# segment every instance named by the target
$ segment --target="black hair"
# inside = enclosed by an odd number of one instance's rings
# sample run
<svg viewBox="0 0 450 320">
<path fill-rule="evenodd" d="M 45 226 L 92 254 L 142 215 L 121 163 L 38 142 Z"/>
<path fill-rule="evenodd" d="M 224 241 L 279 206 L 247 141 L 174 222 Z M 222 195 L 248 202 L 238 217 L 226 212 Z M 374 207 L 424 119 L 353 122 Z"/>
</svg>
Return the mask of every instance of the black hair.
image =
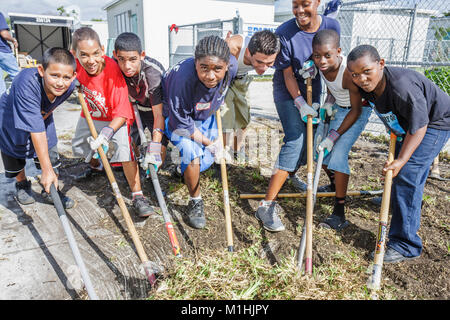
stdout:
<svg viewBox="0 0 450 320">
<path fill-rule="evenodd" d="M 215 35 L 211 35 L 203 38 L 199 41 L 195 48 L 195 52 L 194 56 L 196 60 L 209 56 L 213 56 L 217 57 L 222 60 L 228 64 L 230 59 L 230 50 L 228 44 L 221 38 Z"/>
<path fill-rule="evenodd" d="M 114 46 L 114 50 L 117 52 L 118 51 L 137 51 L 140 55 L 142 52 L 142 47 L 140 38 L 134 33 L 129 32 L 126 32 L 122 33 L 116 38 Z"/>
<path fill-rule="evenodd" d="M 325 29 L 317 32 L 314 37 L 312 41 L 312 46 L 319 45 L 327 44 L 331 44 L 335 46 L 335 48 L 339 48 L 340 46 L 340 37 L 338 33 L 334 30 L 330 29 Z"/>
<path fill-rule="evenodd" d="M 75 73 L 76 69 L 76 62 L 74 57 L 70 52 L 70 51 L 64 48 L 54 47 L 46 50 L 43 55 L 42 60 L 42 65 L 44 70 L 46 70 L 50 63 L 60 63 L 62 64 L 71 66 L 73 69 Z"/>
<path fill-rule="evenodd" d="M 100 39 L 96 31 L 95 32 L 92 28 L 86 27 L 82 27 L 76 30 L 75 30 L 72 36 L 72 50 L 75 51 L 77 50 L 77 46 L 79 41 L 88 40 L 95 40 L 99 45 L 101 48 L 101 44 Z"/>
<path fill-rule="evenodd" d="M 279 38 L 276 34 L 269 30 L 262 30 L 254 33 L 249 42 L 248 47 L 249 51 L 252 56 L 257 52 L 261 53 L 265 55 L 270 55 L 277 54 L 280 50 L 280 42 Z"/>
<path fill-rule="evenodd" d="M 351 50 L 347 58 L 347 62 L 354 61 L 364 56 L 368 56 L 373 60 L 371 61 L 377 62 L 381 60 L 380 56 L 376 48 L 370 45 L 360 45 Z"/>
</svg>

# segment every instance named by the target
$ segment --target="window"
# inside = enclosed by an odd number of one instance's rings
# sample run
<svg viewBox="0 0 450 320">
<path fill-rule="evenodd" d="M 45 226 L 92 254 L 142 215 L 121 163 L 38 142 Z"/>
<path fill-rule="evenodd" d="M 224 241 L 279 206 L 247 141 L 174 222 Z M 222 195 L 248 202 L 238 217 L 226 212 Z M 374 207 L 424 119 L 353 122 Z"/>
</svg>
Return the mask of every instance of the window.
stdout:
<svg viewBox="0 0 450 320">
<path fill-rule="evenodd" d="M 130 32 L 132 31 L 131 20 L 130 22 L 131 10 L 124 12 L 114 16 L 114 21 L 116 28 L 117 35 L 118 35 L 124 32 Z"/>
</svg>

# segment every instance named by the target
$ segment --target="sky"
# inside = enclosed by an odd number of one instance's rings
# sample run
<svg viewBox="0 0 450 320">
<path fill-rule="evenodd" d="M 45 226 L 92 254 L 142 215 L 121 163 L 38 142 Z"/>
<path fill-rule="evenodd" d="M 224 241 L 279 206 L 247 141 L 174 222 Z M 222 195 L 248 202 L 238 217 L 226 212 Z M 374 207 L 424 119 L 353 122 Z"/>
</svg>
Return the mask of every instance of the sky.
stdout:
<svg viewBox="0 0 450 320">
<path fill-rule="evenodd" d="M 103 6 L 112 0 L 0 0 L 0 11 L 7 17 L 8 12 L 21 13 L 42 14 L 45 15 L 58 15 L 58 11 L 56 9 L 61 6 L 68 8 L 73 7 L 79 10 L 81 14 L 81 20 L 88 20 L 101 18 L 106 20 L 106 11 L 102 10 Z"/>
</svg>

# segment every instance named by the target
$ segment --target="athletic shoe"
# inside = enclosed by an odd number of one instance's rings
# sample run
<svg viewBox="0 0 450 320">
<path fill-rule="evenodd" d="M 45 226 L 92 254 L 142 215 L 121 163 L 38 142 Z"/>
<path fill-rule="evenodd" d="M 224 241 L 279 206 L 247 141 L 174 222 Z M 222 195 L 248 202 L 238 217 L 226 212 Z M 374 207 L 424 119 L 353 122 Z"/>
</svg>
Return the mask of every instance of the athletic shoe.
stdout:
<svg viewBox="0 0 450 320">
<path fill-rule="evenodd" d="M 379 206 L 381 206 L 382 201 L 382 197 L 375 197 L 370 200 L 372 204 Z"/>
<path fill-rule="evenodd" d="M 413 260 L 419 258 L 419 256 L 412 257 L 408 257 L 404 256 L 394 249 L 388 246 L 384 254 L 383 262 L 386 263 L 396 263 L 407 260 Z M 374 259 L 375 251 L 372 251 L 369 256 L 372 261 Z"/>
<path fill-rule="evenodd" d="M 61 200 L 62 204 L 65 209 L 69 209 L 73 207 L 74 207 L 75 203 L 72 199 L 66 196 L 59 190 L 58 189 L 58 193 Z M 48 194 L 45 190 L 41 190 L 41 195 L 47 203 L 52 204 L 54 204 L 53 199 L 49 193 Z"/>
<path fill-rule="evenodd" d="M 320 192 L 335 192 L 335 184 L 329 184 L 327 185 L 326 185 L 318 187 L 317 191 Z"/>
<path fill-rule="evenodd" d="M 261 201 L 259 206 L 254 216 L 263 223 L 263 227 L 268 231 L 277 232 L 285 230 L 285 228 L 278 214 L 279 209 L 276 201 L 272 201 L 270 205 L 267 204 L 263 201 Z"/>
<path fill-rule="evenodd" d="M 319 227 L 330 229 L 333 229 L 337 231 L 343 230 L 344 228 L 348 227 L 349 223 L 345 218 L 338 216 L 339 215 L 332 214 L 323 222 L 319 224 Z"/>
<path fill-rule="evenodd" d="M 133 199 L 132 204 L 134 209 L 138 216 L 142 218 L 150 216 L 155 214 L 154 208 L 150 205 L 149 201 L 143 196 L 138 195 Z"/>
<path fill-rule="evenodd" d="M 206 221 L 204 211 L 204 204 L 202 199 L 192 199 L 189 201 L 187 213 L 188 219 L 188 224 L 192 227 L 197 229 L 201 229 L 205 227 L 206 223 Z"/>
<path fill-rule="evenodd" d="M 35 202 L 35 200 L 32 195 L 31 183 L 29 180 L 25 180 L 20 182 L 16 182 L 15 186 L 16 190 L 16 198 L 19 203 L 23 205 L 31 204 Z"/>
<path fill-rule="evenodd" d="M 305 192 L 307 189 L 307 184 L 303 181 L 295 174 L 293 175 L 289 175 L 289 179 L 297 190 L 301 192 Z"/>
</svg>

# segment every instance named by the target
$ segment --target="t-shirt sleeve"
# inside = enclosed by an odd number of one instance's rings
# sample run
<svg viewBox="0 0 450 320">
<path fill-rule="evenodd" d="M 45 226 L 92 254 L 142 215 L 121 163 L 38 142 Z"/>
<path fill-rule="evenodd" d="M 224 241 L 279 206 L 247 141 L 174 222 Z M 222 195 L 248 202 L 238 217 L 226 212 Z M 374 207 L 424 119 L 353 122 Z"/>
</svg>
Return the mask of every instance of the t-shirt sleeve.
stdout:
<svg viewBox="0 0 450 320">
<path fill-rule="evenodd" d="M 14 92 L 13 113 L 15 128 L 29 132 L 42 132 L 46 131 L 44 121 L 41 112 L 41 104 L 42 96 L 40 84 L 33 81 L 26 81 L 26 80 L 16 87 Z"/>
<path fill-rule="evenodd" d="M 4 16 L 1 12 L 0 14 L 0 31 L 3 30 L 10 30 L 5 18 L 4 17 Z"/>
<path fill-rule="evenodd" d="M 402 106 L 402 109 L 406 111 L 405 118 L 408 119 L 408 131 L 412 134 L 416 133 L 417 130 L 429 124 L 429 120 L 428 113 L 427 102 L 422 90 L 417 83 L 413 83 L 405 94 L 405 99 L 404 103 L 407 104 Z"/>
<path fill-rule="evenodd" d="M 162 103 L 163 97 L 163 92 L 161 78 L 162 80 L 162 74 L 158 71 L 154 69 L 150 69 L 152 70 L 146 74 L 147 80 L 147 82 L 151 85 L 148 90 L 152 106 L 153 105 L 157 105 Z"/>
</svg>

